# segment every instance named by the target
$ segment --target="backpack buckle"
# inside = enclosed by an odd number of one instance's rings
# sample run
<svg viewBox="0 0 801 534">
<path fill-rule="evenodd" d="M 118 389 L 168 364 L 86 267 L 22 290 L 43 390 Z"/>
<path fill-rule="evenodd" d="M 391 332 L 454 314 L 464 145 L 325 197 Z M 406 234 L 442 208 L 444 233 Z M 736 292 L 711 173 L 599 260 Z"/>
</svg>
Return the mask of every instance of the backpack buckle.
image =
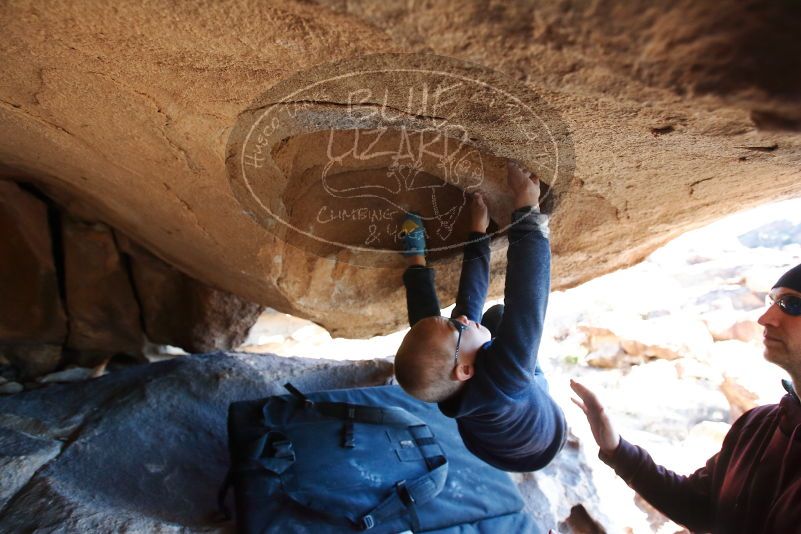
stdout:
<svg viewBox="0 0 801 534">
<path fill-rule="evenodd" d="M 367 515 L 363 517 L 362 517 L 360 522 L 360 526 L 362 530 L 367 530 L 371 529 L 375 526 L 375 522 L 372 516 L 371 515 Z"/>
<path fill-rule="evenodd" d="M 309 409 L 314 406 L 314 402 L 305 395 L 293 385 L 291 383 L 287 382 L 284 386 L 295 398 L 302 402 L 305 409 Z"/>
<path fill-rule="evenodd" d="M 408 487 L 404 479 L 396 484 L 396 490 L 400 498 L 403 503 L 407 508 L 415 504 L 415 499 L 409 491 Z"/>
<path fill-rule="evenodd" d="M 354 424 L 350 421 L 346 421 L 343 425 L 342 432 L 342 447 L 347 448 L 355 448 Z"/>
<path fill-rule="evenodd" d="M 292 442 L 287 440 L 282 441 L 277 441 L 272 444 L 274 451 L 274 458 L 288 459 L 294 462 L 295 458 L 295 454 L 292 446 Z"/>
</svg>

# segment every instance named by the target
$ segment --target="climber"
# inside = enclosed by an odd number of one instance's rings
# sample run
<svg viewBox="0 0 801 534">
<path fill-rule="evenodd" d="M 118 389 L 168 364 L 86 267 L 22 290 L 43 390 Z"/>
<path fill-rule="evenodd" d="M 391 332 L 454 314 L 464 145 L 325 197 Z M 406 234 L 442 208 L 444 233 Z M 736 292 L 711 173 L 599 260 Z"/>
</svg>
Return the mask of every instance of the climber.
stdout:
<svg viewBox="0 0 801 534">
<path fill-rule="evenodd" d="M 471 232 L 465 248 L 455 308 L 450 319 L 441 317 L 434 282 L 434 271 L 426 266 L 424 228 L 418 215 L 408 214 L 404 223 L 404 255 L 409 266 L 404 273 L 409 321 L 412 327 L 403 340 L 395 359 L 396 378 L 407 393 L 427 402 L 437 402 L 442 413 L 457 420 L 458 429 L 468 449 L 489 464 L 507 471 L 532 471 L 546 466 L 561 449 L 565 440 L 565 422 L 563 412 L 549 395 L 547 382 L 537 362 L 537 355 L 549 293 L 550 275 L 550 253 L 548 237 L 548 216 L 539 212 L 540 181 L 513 162 L 507 162 L 507 181 L 514 195 L 514 210 L 508 235 L 507 270 L 504 305 L 495 305 L 481 316 L 489 283 L 490 246 L 486 232 L 489 222 L 487 206 L 479 193 L 471 198 Z"/>
<path fill-rule="evenodd" d="M 580 399 L 572 399 L 586 414 L 594 437 L 600 448 L 599 457 L 644 498 L 668 517 L 694 531 L 721 533 L 801 533 L 801 421 L 801 405 L 797 394 L 801 381 L 801 264 L 783 274 L 769 293 L 767 309 L 758 321 L 764 328 L 763 339 L 765 359 L 787 371 L 793 381 L 782 381 L 787 392 L 778 403 L 754 408 L 737 419 L 725 437 L 721 450 L 707 461 L 706 465 L 688 476 L 679 475 L 656 464 L 645 450 L 622 439 L 614 429 L 602 406 L 594 394 L 580 383 L 571 380 L 571 386 Z"/>
</svg>

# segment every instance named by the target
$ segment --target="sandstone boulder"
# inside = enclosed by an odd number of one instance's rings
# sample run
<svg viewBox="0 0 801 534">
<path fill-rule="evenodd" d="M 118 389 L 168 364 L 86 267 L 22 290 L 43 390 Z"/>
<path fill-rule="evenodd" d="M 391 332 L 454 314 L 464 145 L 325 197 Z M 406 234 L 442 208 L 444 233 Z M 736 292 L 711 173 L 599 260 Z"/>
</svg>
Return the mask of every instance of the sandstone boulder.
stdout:
<svg viewBox="0 0 801 534">
<path fill-rule="evenodd" d="M 732 422 L 744 412 L 756 406 L 778 402 L 785 392 L 781 385 L 781 379 L 786 378 L 786 374 L 777 366 L 769 364 L 764 360 L 760 350 L 752 344 L 734 340 L 715 343 L 710 362 L 722 376 L 719 386 L 730 405 L 730 422 Z"/>
<path fill-rule="evenodd" d="M 6 346 L 0 349 L 0 353 L 14 366 L 14 372 L 22 379 L 30 379 L 51 372 L 63 363 L 63 349 L 61 345 L 39 344 L 15 344 Z"/>
<path fill-rule="evenodd" d="M 733 422 L 744 413 L 760 405 L 759 400 L 759 396 L 740 383 L 734 377 L 726 376 L 720 386 L 721 391 L 725 396 L 730 405 L 730 418 Z"/>
<path fill-rule="evenodd" d="M 130 269 L 141 310 L 145 332 L 150 342 L 179 347 L 190 353 L 199 353 L 217 350 L 228 350 L 238 347 L 245 339 L 249 330 L 259 317 L 263 307 L 232 294 L 205 285 L 175 269 L 125 237 L 119 236 L 118 241 L 130 260 Z"/>
<path fill-rule="evenodd" d="M 721 329 L 711 330 L 712 335 L 715 341 L 719 341 L 734 340 L 746 342 L 758 342 L 762 340 L 764 328 L 755 321 L 746 319 L 744 320 L 738 320 Z"/>
<path fill-rule="evenodd" d="M 790 268 L 795 264 L 786 264 L 788 259 L 786 254 L 778 252 L 774 266 L 744 267 L 744 282 L 745 286 L 755 293 L 762 295 L 767 294 L 780 277 Z"/>
<path fill-rule="evenodd" d="M 586 336 L 583 344 L 587 352 L 585 360 L 589 366 L 607 369 L 635 365 L 643 363 L 647 360 L 643 354 L 630 354 L 623 350 L 623 341 L 613 332 L 606 328 L 602 328 L 582 325 L 577 328 Z"/>
<path fill-rule="evenodd" d="M 65 216 L 62 225 L 66 295 L 66 302 L 70 323 L 67 347 L 74 350 L 72 360 L 84 366 L 95 366 L 116 353 L 140 355 L 144 344 L 139 305 L 133 290 L 130 277 L 116 244 L 112 231 L 105 225 L 98 223 L 84 223 Z"/>
<path fill-rule="evenodd" d="M 0 353 L 24 370 L 26 375 L 34 375 L 51 370 L 59 364 L 61 352 L 48 347 L 61 345 L 67 333 L 66 317 L 62 305 L 50 231 L 47 206 L 33 195 L 23 190 L 13 182 L 0 179 L 0 262 Z"/>
<path fill-rule="evenodd" d="M 587 356 L 587 360 L 590 365 L 606 368 L 632 365 L 653 359 L 673 360 L 691 355 L 704 358 L 711 348 L 713 340 L 706 326 L 702 321 L 691 318 L 684 318 L 673 315 L 664 315 L 649 319 L 621 319 L 608 327 L 581 325 L 578 329 L 587 335 L 585 345 L 590 352 Z"/>
<path fill-rule="evenodd" d="M 756 309 L 764 306 L 764 299 L 752 292 L 747 287 L 738 285 L 731 287 L 718 287 L 697 298 L 695 305 L 710 309 L 730 309 L 747 311 Z M 731 270 L 736 271 L 736 267 Z"/>
</svg>

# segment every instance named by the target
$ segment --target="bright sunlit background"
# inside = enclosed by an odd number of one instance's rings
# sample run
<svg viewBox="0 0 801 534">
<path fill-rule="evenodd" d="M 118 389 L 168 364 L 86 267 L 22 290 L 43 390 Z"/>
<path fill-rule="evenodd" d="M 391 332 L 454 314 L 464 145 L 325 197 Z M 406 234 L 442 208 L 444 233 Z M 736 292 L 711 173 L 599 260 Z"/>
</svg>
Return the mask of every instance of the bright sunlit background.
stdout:
<svg viewBox="0 0 801 534">
<path fill-rule="evenodd" d="M 646 448 L 657 462 L 685 475 L 702 466 L 718 449 L 733 420 L 752 405 L 777 402 L 784 392 L 779 383 L 784 373 L 762 359 L 761 328 L 755 321 L 764 310 L 764 296 L 781 274 L 801 261 L 801 199 L 767 205 L 734 215 L 684 235 L 660 249 L 638 265 L 596 279 L 578 287 L 551 295 L 545 332 L 539 356 L 555 397 L 563 406 L 574 437 L 581 443 L 598 495 L 603 495 L 603 512 L 621 531 L 673 533 L 684 530 L 653 512 L 597 458 L 597 450 L 583 415 L 570 401 L 569 378 L 576 378 L 598 393 L 622 436 Z M 267 309 L 239 350 L 282 355 L 337 359 L 367 359 L 392 356 L 408 329 L 367 340 L 332 338 L 324 328 L 307 321 Z M 448 316 L 452 308 L 442 310 Z"/>
</svg>

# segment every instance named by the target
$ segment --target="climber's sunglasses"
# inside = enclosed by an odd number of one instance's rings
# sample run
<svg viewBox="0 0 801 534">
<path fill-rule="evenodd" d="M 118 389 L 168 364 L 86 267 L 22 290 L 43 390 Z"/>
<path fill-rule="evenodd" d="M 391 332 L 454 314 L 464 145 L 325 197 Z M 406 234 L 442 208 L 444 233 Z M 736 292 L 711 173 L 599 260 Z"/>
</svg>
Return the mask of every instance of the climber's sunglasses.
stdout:
<svg viewBox="0 0 801 534">
<path fill-rule="evenodd" d="M 776 303 L 783 312 L 791 316 L 801 316 L 801 297 L 794 295 L 786 294 L 777 298 L 770 294 L 766 295 L 766 305 L 769 307 Z"/>
<path fill-rule="evenodd" d="M 448 321 L 457 329 L 458 334 L 455 353 L 454 360 L 456 366 L 458 363 L 458 359 L 460 344 L 461 339 L 463 331 L 468 327 L 464 324 L 453 318 L 448 318 Z"/>
</svg>

